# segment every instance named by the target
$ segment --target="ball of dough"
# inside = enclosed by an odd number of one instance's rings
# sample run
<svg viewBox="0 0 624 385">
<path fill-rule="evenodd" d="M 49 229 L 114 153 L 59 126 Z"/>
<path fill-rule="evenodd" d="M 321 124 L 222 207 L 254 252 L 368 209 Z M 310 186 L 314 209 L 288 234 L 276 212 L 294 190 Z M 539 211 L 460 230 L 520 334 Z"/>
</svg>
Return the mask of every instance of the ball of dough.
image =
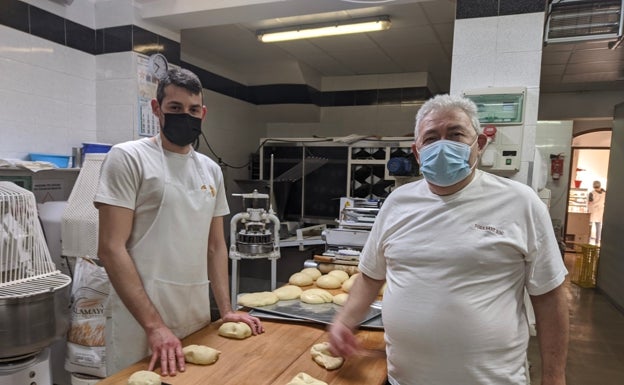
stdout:
<svg viewBox="0 0 624 385">
<path fill-rule="evenodd" d="M 324 343 L 319 343 L 312 346 L 310 352 L 315 362 L 329 370 L 337 369 L 343 364 L 344 360 L 342 357 L 333 356 L 329 350 L 329 342 L 322 342 Z"/>
<path fill-rule="evenodd" d="M 252 307 L 258 307 L 270 305 L 274 304 L 279 301 L 278 297 L 274 292 L 258 292 L 245 294 L 241 295 L 238 299 L 238 304 L 245 306 Z"/>
<path fill-rule="evenodd" d="M 315 280 L 319 278 L 322 274 L 320 270 L 317 268 L 312 267 L 310 268 L 305 268 L 301 270 L 301 273 L 307 274 L 311 276 L 313 280 Z"/>
<path fill-rule="evenodd" d="M 327 275 L 323 275 L 316 280 L 316 285 L 321 288 L 328 289 L 336 289 L 341 287 L 341 282 L 339 278 L 333 275 L 325 274 Z"/>
<path fill-rule="evenodd" d="M 129 378 L 127 384 L 130 385 L 161 385 L 161 379 L 160 375 L 156 373 L 151 371 L 142 370 L 133 373 Z"/>
<path fill-rule="evenodd" d="M 340 283 L 342 283 L 348 279 L 349 279 L 349 274 L 344 271 L 340 270 L 333 270 L 328 273 L 328 274 L 336 277 L 340 280 Z"/>
<path fill-rule="evenodd" d="M 303 372 L 299 372 L 287 385 L 329 385 L 325 382 L 317 379 Z"/>
<path fill-rule="evenodd" d="M 341 293 L 336 295 L 333 297 L 333 303 L 342 306 L 346 303 L 348 296 L 349 295 L 345 293 Z"/>
<path fill-rule="evenodd" d="M 215 349 L 202 345 L 189 345 L 183 348 L 183 352 L 185 357 L 185 361 L 190 363 L 202 365 L 207 365 L 212 364 L 217 361 L 218 357 L 221 352 Z"/>
<path fill-rule="evenodd" d="M 299 287 L 294 285 L 286 285 L 281 287 L 274 290 L 273 292 L 278 296 L 279 300 L 290 300 L 299 298 L 303 290 Z"/>
<path fill-rule="evenodd" d="M 353 278 L 349 278 L 349 279 L 343 282 L 341 286 L 341 289 L 346 292 L 348 293 L 351 289 L 355 281 L 355 279 Z"/>
<path fill-rule="evenodd" d="M 300 297 L 300 301 L 310 304 L 314 304 L 329 303 L 333 301 L 333 295 L 324 289 L 320 289 L 314 288 L 315 289 L 310 289 L 303 291 Z"/>
<path fill-rule="evenodd" d="M 307 286 L 312 285 L 314 281 L 310 275 L 305 273 L 298 272 L 291 275 L 289 279 L 289 283 L 293 285 L 300 286 Z"/>
<path fill-rule="evenodd" d="M 251 336 L 252 332 L 250 326 L 243 322 L 225 322 L 220 326 L 218 330 L 218 334 L 224 337 L 236 339 L 244 339 Z"/>
</svg>

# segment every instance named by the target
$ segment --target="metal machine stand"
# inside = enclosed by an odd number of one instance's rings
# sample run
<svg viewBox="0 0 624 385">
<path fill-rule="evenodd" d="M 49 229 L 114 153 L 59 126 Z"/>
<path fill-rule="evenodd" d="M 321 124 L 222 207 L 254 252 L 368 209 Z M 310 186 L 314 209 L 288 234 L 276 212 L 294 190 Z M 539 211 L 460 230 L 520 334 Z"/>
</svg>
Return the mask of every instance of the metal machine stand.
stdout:
<svg viewBox="0 0 624 385">
<path fill-rule="evenodd" d="M 230 225 L 230 248 L 229 257 L 232 261 L 232 270 L 231 301 L 233 310 L 237 308 L 237 297 L 239 289 L 239 282 L 238 261 L 242 259 L 255 259 L 268 258 L 271 263 L 271 291 L 276 289 L 276 261 L 280 258 L 279 243 L 279 233 L 280 221 L 273 213 L 272 209 L 265 210 L 268 205 L 269 198 L 268 194 L 262 194 L 255 190 L 251 194 L 232 194 L 243 197 L 243 204 L 246 208 L 246 212 L 238 213 L 232 217 Z"/>
</svg>

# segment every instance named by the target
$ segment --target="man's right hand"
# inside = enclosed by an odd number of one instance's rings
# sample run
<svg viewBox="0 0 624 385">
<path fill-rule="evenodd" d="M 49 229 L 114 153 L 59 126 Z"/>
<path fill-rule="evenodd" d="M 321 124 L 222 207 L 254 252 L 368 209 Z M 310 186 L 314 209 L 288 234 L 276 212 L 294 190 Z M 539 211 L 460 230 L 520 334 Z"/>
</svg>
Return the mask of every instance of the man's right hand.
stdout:
<svg viewBox="0 0 624 385">
<path fill-rule="evenodd" d="M 360 345 L 352 330 L 343 323 L 339 321 L 336 321 L 329 326 L 330 351 L 334 356 L 348 357 L 356 353 L 360 350 Z"/>
<path fill-rule="evenodd" d="M 185 361 L 181 341 L 166 326 L 162 326 L 151 331 L 147 335 L 152 354 L 148 370 L 153 371 L 158 361 L 160 361 L 161 371 L 161 376 L 175 376 L 178 370 L 181 372 L 185 371 Z"/>
</svg>

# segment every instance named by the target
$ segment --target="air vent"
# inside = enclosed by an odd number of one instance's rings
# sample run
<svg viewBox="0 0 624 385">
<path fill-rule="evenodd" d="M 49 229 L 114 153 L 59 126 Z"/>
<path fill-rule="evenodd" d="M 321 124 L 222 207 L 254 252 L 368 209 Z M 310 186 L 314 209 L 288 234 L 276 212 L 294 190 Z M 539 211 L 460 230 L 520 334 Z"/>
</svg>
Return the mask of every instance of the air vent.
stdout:
<svg viewBox="0 0 624 385">
<path fill-rule="evenodd" d="M 549 12 L 547 16 L 547 21 L 545 39 L 546 43 L 575 42 L 593 40 L 609 40 L 618 39 L 622 34 L 622 23 L 623 13 L 622 0 L 562 0 L 558 1 L 553 0 L 549 6 Z"/>
</svg>

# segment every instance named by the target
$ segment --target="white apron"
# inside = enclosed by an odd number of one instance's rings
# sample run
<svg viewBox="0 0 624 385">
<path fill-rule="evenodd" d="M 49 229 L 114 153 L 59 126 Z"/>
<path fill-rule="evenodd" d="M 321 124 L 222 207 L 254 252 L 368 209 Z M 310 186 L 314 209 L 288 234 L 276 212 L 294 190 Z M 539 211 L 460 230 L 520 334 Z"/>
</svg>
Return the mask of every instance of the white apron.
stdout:
<svg viewBox="0 0 624 385">
<path fill-rule="evenodd" d="M 604 211 L 605 192 L 599 193 L 592 191 L 593 200 L 590 204 L 590 222 L 602 222 L 603 215 Z"/>
<path fill-rule="evenodd" d="M 207 325 L 210 321 L 209 288 L 207 258 L 208 236 L 216 199 L 207 188 L 209 182 L 195 152 L 191 155 L 201 179 L 193 191 L 170 176 L 160 138 L 156 136 L 156 142 L 160 149 L 164 174 L 164 185 L 160 208 L 152 225 L 141 239 L 128 250 L 140 274 L 145 290 L 166 324 L 178 338 L 182 338 Z M 111 317 L 107 319 L 106 334 L 107 375 L 110 375 L 151 354 L 149 350 L 146 333 L 123 304 L 113 289 L 110 299 Z"/>
</svg>

